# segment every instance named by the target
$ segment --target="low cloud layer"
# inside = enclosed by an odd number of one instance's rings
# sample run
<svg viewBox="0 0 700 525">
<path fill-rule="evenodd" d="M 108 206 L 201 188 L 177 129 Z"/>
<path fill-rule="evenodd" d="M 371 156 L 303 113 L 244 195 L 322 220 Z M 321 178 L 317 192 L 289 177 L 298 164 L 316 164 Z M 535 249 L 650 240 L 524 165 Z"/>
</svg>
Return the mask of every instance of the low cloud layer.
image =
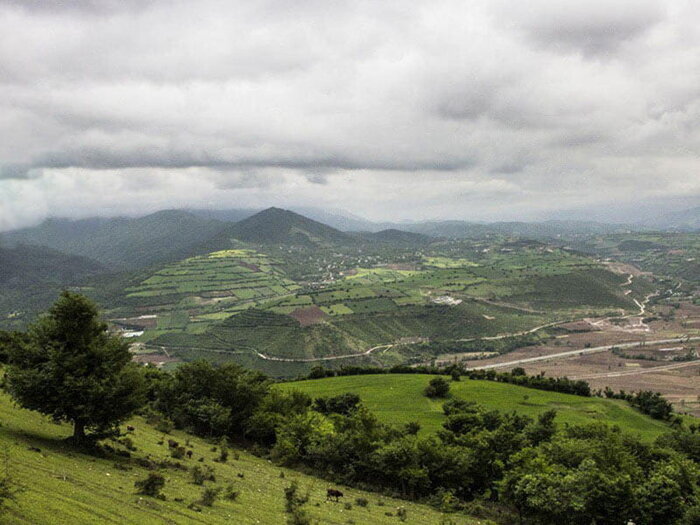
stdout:
<svg viewBox="0 0 700 525">
<path fill-rule="evenodd" d="M 77 216 L 144 213 L 156 209 L 187 206 L 252 207 L 271 205 L 314 205 L 345 209 L 377 219 L 440 218 L 505 219 L 553 216 L 563 210 L 632 206 L 636 202 L 664 204 L 700 200 L 700 10 L 692 0 L 545 1 L 403 2 L 270 1 L 266 2 L 86 1 L 76 2 L 0 1 L 0 217 L 0 229 L 19 227 L 50 215 Z"/>
</svg>

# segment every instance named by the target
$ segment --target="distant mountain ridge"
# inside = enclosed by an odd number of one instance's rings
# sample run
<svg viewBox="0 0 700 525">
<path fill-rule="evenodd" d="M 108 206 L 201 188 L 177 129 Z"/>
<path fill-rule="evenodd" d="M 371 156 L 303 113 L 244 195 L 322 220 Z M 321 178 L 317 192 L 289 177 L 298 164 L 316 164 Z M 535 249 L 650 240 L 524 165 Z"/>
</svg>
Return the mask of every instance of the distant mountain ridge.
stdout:
<svg viewBox="0 0 700 525">
<path fill-rule="evenodd" d="M 0 285 L 18 288 L 38 284 L 70 284 L 85 276 L 98 274 L 106 270 L 100 263 L 85 257 L 65 254 L 49 248 L 37 246 L 17 245 L 9 248 L 0 246 Z"/>
<path fill-rule="evenodd" d="M 689 209 L 683 210 L 662 215 L 648 220 L 642 223 L 646 226 L 664 229 L 691 231 L 695 231 L 700 230 L 700 207 L 696 207 Z"/>
<path fill-rule="evenodd" d="M 164 210 L 143 217 L 132 219 L 120 217 L 108 219 L 96 218 L 79 220 L 49 219 L 37 227 L 7 232 L 0 235 L 0 242 L 7 246 L 22 244 L 47 247 L 68 254 L 90 257 L 112 270 L 127 270 L 179 259 L 192 254 L 195 247 L 222 230 L 225 226 L 223 222 L 198 217 L 181 210 Z"/>
<path fill-rule="evenodd" d="M 434 239 L 431 236 L 419 233 L 416 233 L 393 228 L 371 233 L 362 233 L 357 235 L 370 241 L 408 245 L 420 245 L 429 243 Z"/>
<path fill-rule="evenodd" d="M 228 238 L 255 244 L 286 244 L 304 246 L 341 244 L 353 244 L 355 241 L 353 237 L 336 229 L 288 210 L 271 207 L 241 221 L 227 226 L 215 239 L 212 243 L 225 242 Z"/>
</svg>

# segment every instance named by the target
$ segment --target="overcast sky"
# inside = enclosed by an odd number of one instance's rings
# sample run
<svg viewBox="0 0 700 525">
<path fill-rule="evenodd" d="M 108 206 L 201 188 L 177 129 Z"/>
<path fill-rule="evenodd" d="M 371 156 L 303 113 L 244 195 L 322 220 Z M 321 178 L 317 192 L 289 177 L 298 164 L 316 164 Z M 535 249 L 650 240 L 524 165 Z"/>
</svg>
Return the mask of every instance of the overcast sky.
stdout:
<svg viewBox="0 0 700 525">
<path fill-rule="evenodd" d="M 373 219 L 449 218 L 472 219 L 534 219 L 563 216 L 621 218 L 639 211 L 700 204 L 700 3 L 695 0 L 600 0 L 342 1 L 76 0 L 72 1 L 0 0 L 0 230 L 23 226 L 50 216 L 130 215 L 174 207 L 253 208 L 268 206 L 312 206 L 346 210 Z"/>
</svg>

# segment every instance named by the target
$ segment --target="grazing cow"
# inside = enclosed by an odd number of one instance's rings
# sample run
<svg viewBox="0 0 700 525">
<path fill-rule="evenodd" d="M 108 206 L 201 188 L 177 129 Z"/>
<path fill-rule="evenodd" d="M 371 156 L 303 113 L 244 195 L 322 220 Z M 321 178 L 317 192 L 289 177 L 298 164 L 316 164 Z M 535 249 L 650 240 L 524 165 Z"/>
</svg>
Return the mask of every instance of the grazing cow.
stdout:
<svg viewBox="0 0 700 525">
<path fill-rule="evenodd" d="M 169 448 L 175 448 L 179 447 L 179 442 L 176 441 L 172 439 L 170 439 L 169 438 L 168 443 Z"/>
<path fill-rule="evenodd" d="M 135 427 L 130 425 L 127 426 L 127 431 L 129 432 L 133 432 L 135 431 Z"/>
<path fill-rule="evenodd" d="M 193 451 L 191 450 L 187 450 L 186 454 L 189 460 L 190 458 L 191 460 L 193 453 Z"/>
<path fill-rule="evenodd" d="M 329 488 L 328 490 L 327 488 L 327 501 L 332 498 L 334 498 L 335 502 L 338 502 L 340 497 L 344 496 L 343 492 L 336 489 Z"/>
</svg>

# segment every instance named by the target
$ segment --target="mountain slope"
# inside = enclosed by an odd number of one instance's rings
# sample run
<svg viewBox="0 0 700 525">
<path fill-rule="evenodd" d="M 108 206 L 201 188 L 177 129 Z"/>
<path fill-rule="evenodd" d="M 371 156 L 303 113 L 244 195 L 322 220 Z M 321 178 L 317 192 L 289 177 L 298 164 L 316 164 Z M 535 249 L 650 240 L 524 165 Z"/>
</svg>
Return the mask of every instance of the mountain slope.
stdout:
<svg viewBox="0 0 700 525">
<path fill-rule="evenodd" d="M 19 243 L 33 245 L 44 246 L 70 254 L 89 257 L 114 270 L 129 270 L 182 258 L 192 254 L 195 246 L 201 244 L 203 240 L 214 236 L 224 228 L 224 224 L 218 221 L 197 217 L 184 211 L 164 210 L 141 218 L 87 219 L 74 221 L 62 219 L 51 219 L 34 228 L 29 228 L 3 234 L 0 239 L 10 245 Z"/>
<path fill-rule="evenodd" d="M 291 211 L 272 207 L 262 211 L 248 218 L 229 226 L 214 240 L 214 244 L 208 242 L 206 246 L 223 249 L 228 248 L 227 242 L 231 239 L 257 244 L 283 244 L 305 246 L 348 244 L 354 243 L 353 237 L 331 227 L 298 214 Z"/>
<path fill-rule="evenodd" d="M 700 207 L 684 210 L 666 214 L 656 217 L 644 222 L 645 226 L 663 229 L 682 230 L 689 231 L 700 230 Z"/>
<path fill-rule="evenodd" d="M 44 247 L 20 245 L 10 248 L 0 248 L 0 286 L 15 287 L 22 287 L 39 284 L 69 284 L 86 275 L 93 275 L 105 271 L 104 267 L 97 262 L 85 257 L 69 255 Z"/>
</svg>

